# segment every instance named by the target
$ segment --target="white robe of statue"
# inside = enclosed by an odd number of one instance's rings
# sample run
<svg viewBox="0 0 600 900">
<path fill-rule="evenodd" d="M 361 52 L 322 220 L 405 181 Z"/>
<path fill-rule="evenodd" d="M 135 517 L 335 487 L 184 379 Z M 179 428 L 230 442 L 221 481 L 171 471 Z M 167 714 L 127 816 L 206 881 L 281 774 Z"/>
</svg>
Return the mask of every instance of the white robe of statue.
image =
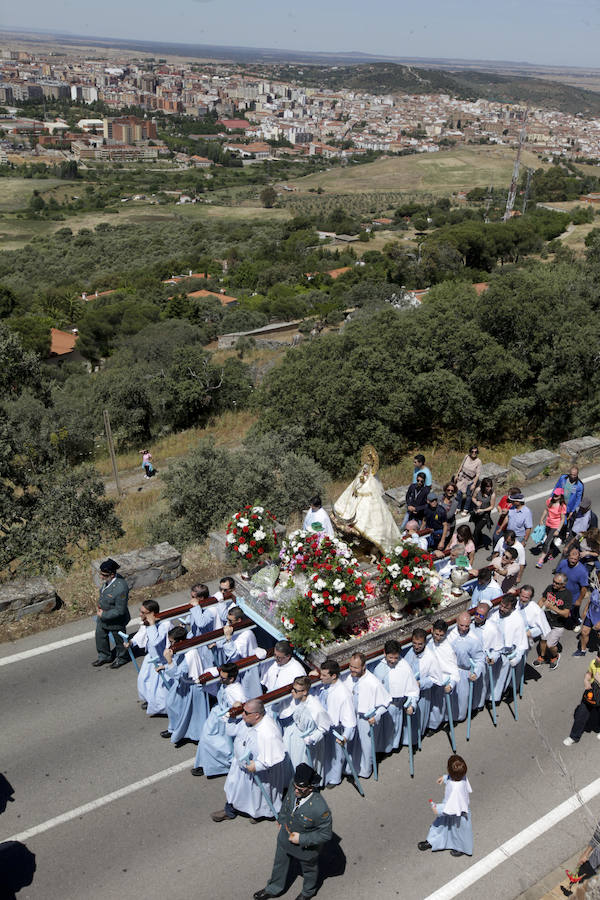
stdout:
<svg viewBox="0 0 600 900">
<path fill-rule="evenodd" d="M 387 552 L 399 542 L 401 533 L 384 499 L 384 490 L 380 480 L 371 471 L 369 466 L 365 465 L 357 476 L 336 501 L 333 507 L 334 514 L 342 524 L 348 525 L 383 552 Z"/>
</svg>

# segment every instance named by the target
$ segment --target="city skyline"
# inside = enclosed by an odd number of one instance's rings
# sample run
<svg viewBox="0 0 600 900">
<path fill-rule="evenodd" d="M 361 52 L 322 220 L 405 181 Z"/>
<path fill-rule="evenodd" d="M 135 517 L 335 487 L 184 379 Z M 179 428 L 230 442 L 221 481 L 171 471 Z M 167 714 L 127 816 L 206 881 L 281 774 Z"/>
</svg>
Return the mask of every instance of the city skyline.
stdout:
<svg viewBox="0 0 600 900">
<path fill-rule="evenodd" d="M 361 53 L 400 58 L 486 60 L 572 67 L 597 67 L 596 45 L 600 27 L 600 11 L 593 0 L 573 0 L 567 7 L 558 0 L 532 0 L 523 7 L 515 0 L 499 5 L 488 0 L 463 0 L 459 8 L 450 9 L 442 0 L 426 0 L 417 7 L 388 0 L 372 0 L 368 13 L 337 0 L 322 5 L 315 0 L 306 0 L 301 6 L 268 0 L 250 14 L 247 6 L 239 0 L 230 0 L 226 8 L 216 0 L 180 0 L 170 5 L 167 17 L 159 0 L 131 0 L 125 7 L 116 0 L 106 0 L 100 7 L 78 8 L 69 0 L 60 8 L 47 6 L 39 0 L 24 0 L 18 7 L 6 11 L 2 28 L 62 32 L 84 37 L 221 46 L 254 49 L 266 48 L 321 53 Z"/>
</svg>

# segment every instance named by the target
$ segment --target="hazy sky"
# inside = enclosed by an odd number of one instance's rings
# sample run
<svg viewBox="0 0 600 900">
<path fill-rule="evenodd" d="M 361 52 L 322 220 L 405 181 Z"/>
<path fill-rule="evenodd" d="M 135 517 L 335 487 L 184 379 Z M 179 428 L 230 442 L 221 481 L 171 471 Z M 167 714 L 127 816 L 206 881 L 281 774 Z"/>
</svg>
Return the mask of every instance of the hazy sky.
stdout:
<svg viewBox="0 0 600 900">
<path fill-rule="evenodd" d="M 1 23 L 4 28 L 17 26 L 68 31 L 80 34 L 178 42 L 325 51 L 355 51 L 403 56 L 512 60 L 554 65 L 600 66 L 597 49 L 600 33 L 600 0 L 419 0 L 411 2 L 404 0 L 303 0 L 294 4 L 286 0 L 107 0 L 59 0 L 54 4 L 43 0 L 21 0 L 5 7 Z"/>
</svg>

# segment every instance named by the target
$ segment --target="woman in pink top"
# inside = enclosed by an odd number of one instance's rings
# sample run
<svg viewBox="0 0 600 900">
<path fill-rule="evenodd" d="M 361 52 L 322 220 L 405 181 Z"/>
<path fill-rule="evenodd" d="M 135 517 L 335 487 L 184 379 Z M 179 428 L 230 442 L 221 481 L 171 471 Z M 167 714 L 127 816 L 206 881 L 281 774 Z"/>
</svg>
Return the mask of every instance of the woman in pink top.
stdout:
<svg viewBox="0 0 600 900">
<path fill-rule="evenodd" d="M 546 535 L 543 546 L 541 555 L 536 565 L 540 569 L 547 560 L 550 553 L 553 540 L 558 536 L 564 524 L 567 509 L 564 500 L 564 490 L 561 488 L 555 488 L 551 496 L 546 502 L 546 506 L 542 514 L 540 525 L 544 525 L 546 529 Z"/>
<path fill-rule="evenodd" d="M 475 545 L 470 527 L 466 524 L 458 527 L 449 544 L 447 549 L 451 549 L 458 543 L 464 544 L 465 548 L 465 554 L 469 560 L 469 565 L 472 566 L 475 552 Z"/>
</svg>

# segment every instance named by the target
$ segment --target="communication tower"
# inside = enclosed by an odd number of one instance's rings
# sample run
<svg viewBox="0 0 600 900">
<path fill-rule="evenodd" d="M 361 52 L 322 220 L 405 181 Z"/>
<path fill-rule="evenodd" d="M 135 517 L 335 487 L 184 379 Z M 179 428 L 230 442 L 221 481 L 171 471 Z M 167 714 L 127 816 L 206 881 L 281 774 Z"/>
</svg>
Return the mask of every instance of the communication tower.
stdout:
<svg viewBox="0 0 600 900">
<path fill-rule="evenodd" d="M 503 217 L 503 221 L 507 221 L 510 217 L 513 209 L 517 190 L 522 148 L 526 138 L 526 125 L 529 110 L 526 108 L 524 113 L 523 122 L 519 138 L 519 142 L 513 170 L 513 173 L 508 195 L 505 212 Z"/>
</svg>

